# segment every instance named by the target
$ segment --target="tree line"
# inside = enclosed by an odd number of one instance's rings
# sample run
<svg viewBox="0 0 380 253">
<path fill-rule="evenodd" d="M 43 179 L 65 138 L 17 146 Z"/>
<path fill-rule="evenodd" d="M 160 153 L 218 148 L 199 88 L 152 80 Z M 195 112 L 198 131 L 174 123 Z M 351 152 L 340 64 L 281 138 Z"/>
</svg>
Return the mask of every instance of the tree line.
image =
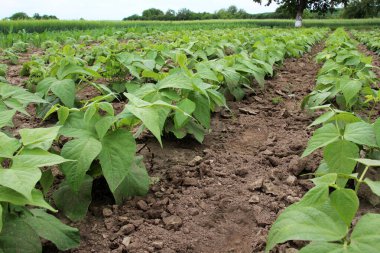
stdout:
<svg viewBox="0 0 380 253">
<path fill-rule="evenodd" d="M 220 10 L 213 13 L 205 12 L 194 12 L 188 9 L 184 8 L 177 11 L 170 9 L 165 12 L 156 8 L 151 8 L 143 11 L 142 15 L 138 15 L 136 14 L 125 18 L 122 20 L 167 20 L 171 21 L 182 20 L 197 20 L 220 19 L 290 19 L 295 17 L 297 8 L 295 8 L 294 0 L 280 0 L 275 2 L 281 5 L 275 12 L 262 13 L 258 14 L 252 14 L 248 13 L 243 9 L 239 9 L 233 5 L 227 8 L 220 9 Z M 303 11 L 303 18 L 313 19 L 326 18 L 367 18 L 380 17 L 380 0 L 362 0 L 338 1 L 336 2 L 344 5 L 334 9 L 334 7 L 326 9 L 326 4 L 321 3 L 321 8 L 311 8 L 321 2 L 326 2 L 323 0 L 317 0 L 312 3 L 305 3 L 305 7 Z M 313 5 L 308 9 L 308 5 Z"/>
<path fill-rule="evenodd" d="M 40 15 L 39 13 L 35 13 L 33 16 L 29 16 L 24 12 L 19 12 L 15 13 L 8 18 L 4 18 L 6 19 L 13 20 L 49 20 L 53 19 L 58 20 L 58 19 L 56 16 L 52 15 Z"/>
</svg>

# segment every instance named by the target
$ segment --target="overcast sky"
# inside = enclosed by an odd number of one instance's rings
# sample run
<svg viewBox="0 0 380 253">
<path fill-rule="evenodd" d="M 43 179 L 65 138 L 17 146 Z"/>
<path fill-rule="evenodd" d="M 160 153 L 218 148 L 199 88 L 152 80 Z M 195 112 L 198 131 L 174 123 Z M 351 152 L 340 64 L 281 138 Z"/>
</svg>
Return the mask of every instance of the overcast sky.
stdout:
<svg viewBox="0 0 380 253">
<path fill-rule="evenodd" d="M 270 12 L 276 10 L 276 5 L 274 4 L 268 7 L 254 3 L 252 0 L 165 0 L 77 0 L 0 0 L 0 18 L 8 17 L 17 12 L 25 12 L 31 16 L 35 13 L 53 15 L 57 16 L 60 19 L 78 19 L 83 18 L 89 20 L 120 20 L 125 17 L 135 14 L 141 15 L 142 11 L 149 8 L 157 8 L 163 10 L 172 9 L 177 10 L 183 8 L 187 8 L 196 12 L 213 12 L 222 8 L 226 8 L 231 5 L 235 5 L 239 8 L 243 8 L 249 13 L 255 13 Z"/>
</svg>

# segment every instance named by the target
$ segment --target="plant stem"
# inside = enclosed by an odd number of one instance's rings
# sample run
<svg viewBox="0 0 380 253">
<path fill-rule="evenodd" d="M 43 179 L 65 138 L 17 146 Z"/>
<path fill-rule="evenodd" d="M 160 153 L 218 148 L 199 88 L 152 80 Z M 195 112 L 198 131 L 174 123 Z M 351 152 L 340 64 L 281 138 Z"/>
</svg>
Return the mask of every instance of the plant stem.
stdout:
<svg viewBox="0 0 380 253">
<path fill-rule="evenodd" d="M 358 193 L 358 192 L 360 185 L 363 181 L 364 177 L 367 172 L 369 168 L 369 166 L 366 166 L 364 170 L 359 179 L 355 188 L 355 192 Z"/>
</svg>

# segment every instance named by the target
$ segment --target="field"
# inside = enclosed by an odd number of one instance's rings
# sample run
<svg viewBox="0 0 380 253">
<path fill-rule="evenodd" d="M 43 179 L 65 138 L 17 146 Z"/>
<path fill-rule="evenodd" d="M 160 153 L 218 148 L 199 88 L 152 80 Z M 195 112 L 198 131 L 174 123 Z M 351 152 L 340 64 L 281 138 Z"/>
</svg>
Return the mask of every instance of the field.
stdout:
<svg viewBox="0 0 380 253">
<path fill-rule="evenodd" d="M 297 29 L 289 28 L 292 21 L 218 21 L 168 23 L 164 22 L 65 22 L 61 21 L 0 23 L 0 130 L 0 252 L 207 252 L 323 252 L 376 253 L 380 247 L 380 175 L 376 169 L 380 166 L 380 95 L 379 88 L 380 66 L 380 30 L 376 28 L 378 19 L 355 21 L 305 21 L 307 28 Z"/>
</svg>

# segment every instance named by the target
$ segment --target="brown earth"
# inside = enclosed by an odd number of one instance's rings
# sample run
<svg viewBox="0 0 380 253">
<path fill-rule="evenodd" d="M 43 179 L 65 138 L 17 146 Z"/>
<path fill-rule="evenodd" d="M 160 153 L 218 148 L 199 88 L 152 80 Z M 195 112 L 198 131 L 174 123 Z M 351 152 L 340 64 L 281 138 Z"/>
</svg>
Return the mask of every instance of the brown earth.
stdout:
<svg viewBox="0 0 380 253">
<path fill-rule="evenodd" d="M 91 205 L 89 214 L 82 222 L 73 224 L 80 228 L 82 239 L 81 247 L 71 252 L 132 252 L 259 252 L 263 251 L 268 230 L 280 210 L 301 198 L 306 190 L 312 186 L 307 179 L 296 179 L 300 172 L 314 170 L 319 161 L 312 156 L 301 161 L 299 157 L 306 145 L 311 130 L 306 128 L 313 118 L 300 109 L 301 99 L 312 90 L 319 67 L 313 59 L 323 46 L 319 45 L 299 59 L 287 59 L 274 78 L 267 81 L 265 90 L 252 94 L 242 102 L 229 102 L 233 114 L 223 111 L 215 114 L 212 121 L 212 131 L 201 145 L 190 139 L 180 141 L 167 138 L 162 149 L 154 138 L 149 138 L 141 152 L 144 156 L 150 175 L 159 179 L 146 197 L 136 197 L 120 206 L 112 205 L 111 199 L 103 196 Z M 279 252 L 285 252 L 285 248 L 298 247 L 289 243 L 278 248 Z"/>
</svg>

